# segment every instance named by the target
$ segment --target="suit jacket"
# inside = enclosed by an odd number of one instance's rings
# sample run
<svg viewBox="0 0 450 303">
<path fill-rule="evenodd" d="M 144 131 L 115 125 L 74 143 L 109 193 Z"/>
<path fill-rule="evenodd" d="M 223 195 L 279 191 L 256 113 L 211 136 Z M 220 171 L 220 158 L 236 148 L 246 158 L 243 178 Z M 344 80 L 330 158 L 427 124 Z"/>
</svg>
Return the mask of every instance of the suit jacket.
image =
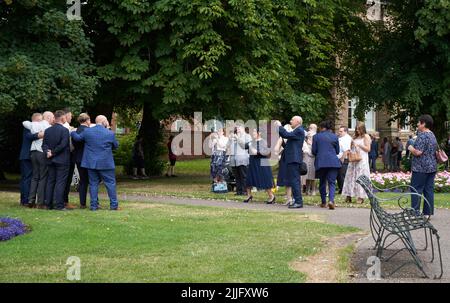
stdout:
<svg viewBox="0 0 450 303">
<path fill-rule="evenodd" d="M 100 125 L 96 125 L 95 127 L 85 129 L 84 131 L 79 134 L 76 132 L 71 133 L 72 138 L 76 141 L 84 141 L 85 143 L 81 166 L 88 169 L 105 170 L 114 169 L 115 165 L 112 152 L 113 149 L 117 149 L 118 143 L 113 132 Z"/>
<path fill-rule="evenodd" d="M 20 151 L 19 160 L 29 160 L 30 158 L 30 153 L 31 145 L 33 141 L 39 139 L 38 137 L 38 133 L 34 134 L 32 134 L 30 130 L 25 128 L 23 128 L 22 143 L 21 149 Z"/>
<path fill-rule="evenodd" d="M 85 145 L 84 141 L 76 141 L 74 139 L 72 143 L 74 147 L 73 156 L 73 158 L 75 163 L 81 163 L 82 161 L 84 149 L 84 145 Z M 88 127 L 84 125 L 81 125 L 77 128 L 76 133 L 78 134 L 82 133 L 84 130 L 88 129 Z"/>
<path fill-rule="evenodd" d="M 305 137 L 305 133 L 304 129 L 300 126 L 290 132 L 286 131 L 281 125 L 279 128 L 279 135 L 283 138 L 287 139 L 287 141 L 283 151 L 287 163 L 303 163 L 303 158 L 302 149 Z"/>
<path fill-rule="evenodd" d="M 335 134 L 330 131 L 324 131 L 314 135 L 313 139 L 312 148 L 312 152 L 315 157 L 315 169 L 316 171 L 322 168 L 341 168 L 341 161 L 337 158 L 340 151 L 339 140 Z"/>
<path fill-rule="evenodd" d="M 50 150 L 52 152 L 53 156 L 47 159 L 47 163 L 51 164 L 70 165 L 70 160 L 69 131 L 62 125 L 56 122 L 54 125 L 46 129 L 44 133 L 44 137 L 42 145 L 42 149 L 45 154 Z"/>
<path fill-rule="evenodd" d="M 369 153 L 369 157 L 376 158 L 377 158 L 379 154 L 378 150 L 379 150 L 378 146 L 378 142 L 374 140 L 372 140 L 371 144 L 371 148 Z"/>
</svg>

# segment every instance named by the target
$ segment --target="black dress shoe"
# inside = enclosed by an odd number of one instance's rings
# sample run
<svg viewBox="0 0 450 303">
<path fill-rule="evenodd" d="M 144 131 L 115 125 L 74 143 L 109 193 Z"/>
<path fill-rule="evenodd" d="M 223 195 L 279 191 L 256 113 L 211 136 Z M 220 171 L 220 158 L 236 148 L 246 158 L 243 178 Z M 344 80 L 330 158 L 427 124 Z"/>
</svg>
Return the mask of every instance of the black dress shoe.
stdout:
<svg viewBox="0 0 450 303">
<path fill-rule="evenodd" d="M 288 208 L 303 208 L 303 205 L 296 203 L 289 205 Z"/>
<path fill-rule="evenodd" d="M 249 203 L 251 200 L 252 202 L 253 196 L 250 196 L 250 198 L 249 196 L 247 200 L 246 198 L 243 202 L 245 203 Z"/>
<path fill-rule="evenodd" d="M 271 204 L 275 203 L 276 199 L 276 198 L 275 194 L 272 199 L 264 202 L 267 204 Z"/>
</svg>

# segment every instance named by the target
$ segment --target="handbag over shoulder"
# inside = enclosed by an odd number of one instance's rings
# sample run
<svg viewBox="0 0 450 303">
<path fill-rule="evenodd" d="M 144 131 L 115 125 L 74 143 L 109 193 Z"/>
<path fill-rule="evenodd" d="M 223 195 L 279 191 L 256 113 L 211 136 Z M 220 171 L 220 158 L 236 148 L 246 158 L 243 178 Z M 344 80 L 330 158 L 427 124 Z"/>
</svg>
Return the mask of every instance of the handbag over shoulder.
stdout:
<svg viewBox="0 0 450 303">
<path fill-rule="evenodd" d="M 448 157 L 444 151 L 440 148 L 438 148 L 437 152 L 436 150 L 436 154 L 437 162 L 440 163 L 444 163 L 448 161 Z"/>
</svg>

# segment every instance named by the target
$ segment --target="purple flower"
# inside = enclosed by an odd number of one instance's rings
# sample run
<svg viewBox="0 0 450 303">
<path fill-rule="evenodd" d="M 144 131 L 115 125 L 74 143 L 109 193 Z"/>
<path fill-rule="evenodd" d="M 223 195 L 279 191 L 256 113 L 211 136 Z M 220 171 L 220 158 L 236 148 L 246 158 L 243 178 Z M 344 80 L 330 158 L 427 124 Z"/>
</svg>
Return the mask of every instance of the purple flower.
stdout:
<svg viewBox="0 0 450 303">
<path fill-rule="evenodd" d="M 6 217 L 4 218 L 0 218 L 0 241 L 5 241 L 19 235 L 25 234 L 28 230 L 27 226 L 21 221 L 20 220 Z"/>
</svg>

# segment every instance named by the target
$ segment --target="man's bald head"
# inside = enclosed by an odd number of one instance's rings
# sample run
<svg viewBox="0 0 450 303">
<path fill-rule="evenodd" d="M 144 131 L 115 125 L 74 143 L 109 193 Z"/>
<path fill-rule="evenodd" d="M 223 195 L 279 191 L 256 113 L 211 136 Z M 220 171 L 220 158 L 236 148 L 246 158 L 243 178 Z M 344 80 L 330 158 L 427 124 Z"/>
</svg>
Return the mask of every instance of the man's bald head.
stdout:
<svg viewBox="0 0 450 303">
<path fill-rule="evenodd" d="M 103 115 L 100 115 L 96 117 L 95 122 L 97 125 L 101 125 L 105 127 L 105 128 L 109 127 L 109 123 L 107 117 Z"/>
<path fill-rule="evenodd" d="M 43 119 L 47 121 L 50 125 L 51 124 L 54 122 L 54 114 L 52 112 L 48 111 L 44 112 L 42 116 L 43 116 Z"/>
<path fill-rule="evenodd" d="M 301 117 L 299 116 L 295 116 L 291 118 L 290 124 L 293 129 L 297 127 L 302 125 L 302 121 L 303 122 Z"/>
</svg>

